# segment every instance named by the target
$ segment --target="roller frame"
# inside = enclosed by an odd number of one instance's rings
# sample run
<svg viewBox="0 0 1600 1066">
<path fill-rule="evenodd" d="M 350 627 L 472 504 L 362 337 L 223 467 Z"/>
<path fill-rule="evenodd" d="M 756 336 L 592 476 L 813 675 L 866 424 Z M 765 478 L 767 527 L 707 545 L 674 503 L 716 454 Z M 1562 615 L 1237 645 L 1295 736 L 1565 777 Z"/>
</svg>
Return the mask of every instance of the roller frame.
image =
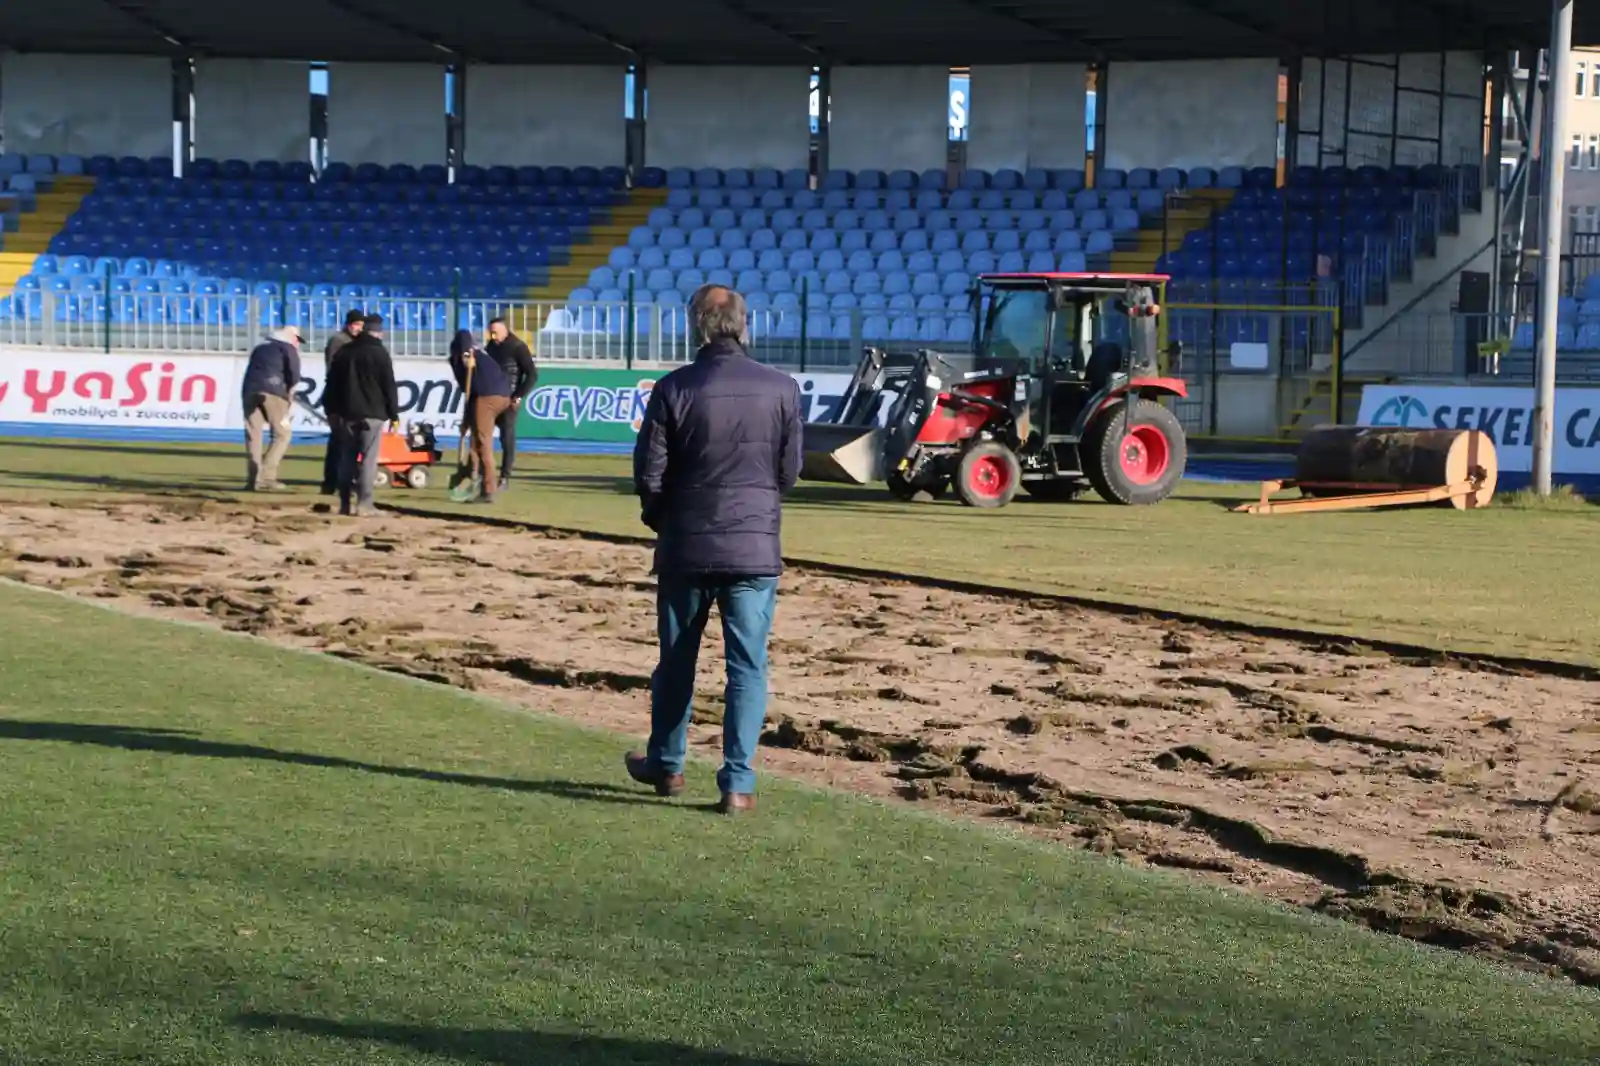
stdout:
<svg viewBox="0 0 1600 1066">
<path fill-rule="evenodd" d="M 1483 489 L 1483 478 L 1474 477 L 1449 485 L 1425 486 L 1397 486 L 1389 484 L 1350 482 L 1300 482 L 1290 479 L 1260 482 L 1260 500 L 1231 507 L 1232 512 L 1261 515 L 1354 510 L 1431 504 L 1473 494 Z M 1304 496 L 1290 500 L 1271 500 L 1273 494 L 1291 489 L 1342 490 L 1350 495 L 1322 496 Z"/>
</svg>

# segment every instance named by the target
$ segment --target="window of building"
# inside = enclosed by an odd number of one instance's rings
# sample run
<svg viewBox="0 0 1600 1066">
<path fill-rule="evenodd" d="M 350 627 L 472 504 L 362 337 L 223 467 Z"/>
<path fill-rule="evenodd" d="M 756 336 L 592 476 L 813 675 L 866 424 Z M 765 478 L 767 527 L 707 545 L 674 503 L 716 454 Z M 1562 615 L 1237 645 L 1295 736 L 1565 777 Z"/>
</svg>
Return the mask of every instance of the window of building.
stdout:
<svg viewBox="0 0 1600 1066">
<path fill-rule="evenodd" d="M 1573 168 L 1579 168 L 1582 164 L 1582 136 L 1574 134 L 1571 138 L 1571 145 L 1569 159 L 1569 165 Z"/>
<path fill-rule="evenodd" d="M 1575 95 L 1579 97 L 1587 96 L 1588 67 L 1588 62 L 1579 62 L 1575 64 L 1576 68 L 1576 90 Z"/>
</svg>

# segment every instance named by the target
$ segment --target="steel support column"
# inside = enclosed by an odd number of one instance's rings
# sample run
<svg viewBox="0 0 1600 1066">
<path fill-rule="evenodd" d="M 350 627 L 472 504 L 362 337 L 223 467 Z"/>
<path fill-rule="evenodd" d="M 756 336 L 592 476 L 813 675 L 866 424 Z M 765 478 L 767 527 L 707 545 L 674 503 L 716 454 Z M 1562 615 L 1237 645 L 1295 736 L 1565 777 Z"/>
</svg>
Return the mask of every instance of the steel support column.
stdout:
<svg viewBox="0 0 1600 1066">
<path fill-rule="evenodd" d="M 1536 493 L 1547 496 L 1552 490 L 1555 391 L 1561 253 L 1564 235 L 1563 205 L 1565 160 L 1559 153 L 1565 143 L 1572 90 L 1572 0 L 1552 0 L 1552 24 L 1549 57 L 1549 83 L 1543 180 L 1541 250 L 1539 270 L 1539 299 L 1533 453 L 1533 480 Z"/>
</svg>

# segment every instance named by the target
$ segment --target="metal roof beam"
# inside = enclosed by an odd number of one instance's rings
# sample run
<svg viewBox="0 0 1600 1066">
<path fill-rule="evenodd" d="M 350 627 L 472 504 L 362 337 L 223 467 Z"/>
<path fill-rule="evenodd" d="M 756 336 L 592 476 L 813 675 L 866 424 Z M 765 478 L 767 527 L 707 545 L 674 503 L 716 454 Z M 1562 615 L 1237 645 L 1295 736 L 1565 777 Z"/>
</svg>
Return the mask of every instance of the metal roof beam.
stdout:
<svg viewBox="0 0 1600 1066">
<path fill-rule="evenodd" d="M 1306 42 L 1282 31 L 1265 25 L 1253 19 L 1219 11 L 1213 0 L 1171 0 L 1175 4 L 1246 31 L 1264 39 L 1273 41 L 1290 49 L 1295 55 L 1309 48 Z"/>
<path fill-rule="evenodd" d="M 325 0 L 331 7 L 402 36 L 409 37 L 422 42 L 451 58 L 470 59 L 469 55 L 459 46 L 444 42 L 435 35 L 388 15 L 375 12 L 351 0 Z"/>
<path fill-rule="evenodd" d="M 718 5 L 736 14 L 755 25 L 779 37 L 810 55 L 821 63 L 826 63 L 829 57 L 824 50 L 805 38 L 785 29 L 774 19 L 762 13 L 753 11 L 741 0 L 714 0 Z"/>
<path fill-rule="evenodd" d="M 107 6 L 121 13 L 146 30 L 162 39 L 171 46 L 171 51 L 192 54 L 203 51 L 200 47 L 150 13 L 136 0 L 103 0 Z"/>
<path fill-rule="evenodd" d="M 1006 19 L 1027 28 L 1087 51 L 1097 61 L 1105 61 L 1110 58 L 1100 43 L 1049 25 L 1015 10 L 1010 3 L 1003 3 L 996 0 L 958 0 L 969 8 Z"/>
<path fill-rule="evenodd" d="M 562 10 L 552 8 L 538 0 L 515 0 L 519 5 L 531 12 L 584 34 L 619 51 L 634 61 L 644 58 L 645 49 L 641 46 L 622 39 Z"/>
</svg>

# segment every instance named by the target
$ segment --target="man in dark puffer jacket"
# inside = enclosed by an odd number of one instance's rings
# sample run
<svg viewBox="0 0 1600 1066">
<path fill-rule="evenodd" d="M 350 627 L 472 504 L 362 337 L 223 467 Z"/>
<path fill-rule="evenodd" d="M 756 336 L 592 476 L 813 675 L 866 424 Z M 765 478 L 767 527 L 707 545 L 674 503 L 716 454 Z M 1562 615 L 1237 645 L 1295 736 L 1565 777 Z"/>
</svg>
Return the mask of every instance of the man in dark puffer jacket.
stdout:
<svg viewBox="0 0 1600 1066">
<path fill-rule="evenodd" d="M 792 377 L 747 357 L 746 305 L 740 294 L 721 286 L 704 286 L 690 300 L 691 325 L 702 344 L 694 362 L 663 377 L 652 390 L 634 453 L 635 482 L 645 524 L 658 534 L 655 561 L 660 660 L 652 679 L 651 735 L 646 753 L 630 753 L 625 763 L 630 777 L 666 796 L 681 792 L 698 650 L 712 604 L 721 613 L 728 673 L 723 737 L 724 764 L 718 774 L 722 813 L 746 812 L 754 807 L 755 777 L 750 765 L 764 724 L 767 695 L 767 646 L 782 565 L 780 540 L 781 496 L 796 484 L 801 463 L 800 389 Z"/>
</svg>

